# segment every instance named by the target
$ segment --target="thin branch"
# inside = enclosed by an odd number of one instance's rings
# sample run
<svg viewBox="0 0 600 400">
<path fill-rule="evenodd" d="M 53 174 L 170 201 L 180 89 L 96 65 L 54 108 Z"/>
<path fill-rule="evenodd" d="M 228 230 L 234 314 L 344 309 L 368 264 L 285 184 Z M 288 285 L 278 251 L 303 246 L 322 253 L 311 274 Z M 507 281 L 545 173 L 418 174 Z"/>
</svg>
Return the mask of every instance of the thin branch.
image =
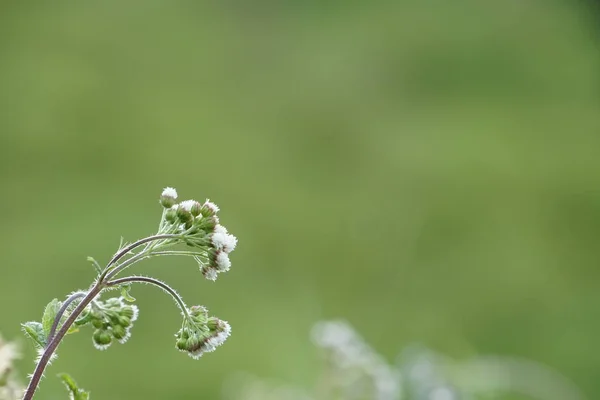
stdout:
<svg viewBox="0 0 600 400">
<path fill-rule="evenodd" d="M 181 234 L 161 234 L 147 237 L 139 240 L 131 244 L 124 248 L 116 254 L 113 257 L 109 262 L 105 268 L 99 280 L 102 281 L 106 277 L 110 270 L 111 265 L 112 266 L 120 259 L 132 250 L 142 245 L 156 240 L 181 238 Z"/>
<path fill-rule="evenodd" d="M 180 238 L 182 236 L 178 234 L 161 234 L 159 235 L 155 235 L 144 238 L 137 241 L 129 245 L 113 256 L 113 257 L 109 262 L 106 267 L 107 269 L 111 266 L 122 257 L 137 247 L 148 242 L 164 239 L 176 238 Z"/>
<path fill-rule="evenodd" d="M 99 280 L 90 290 L 69 316 L 65 322 L 58 331 L 52 340 L 48 344 L 40 358 L 32 375 L 28 386 L 22 400 L 30 400 L 32 399 L 42 377 L 43 373 L 51 358 L 72 324 L 85 308 L 101 291 L 103 287 L 102 283 Z"/>
<path fill-rule="evenodd" d="M 70 304 L 74 301 L 82 297 L 85 297 L 86 293 L 84 292 L 75 292 L 68 297 L 64 302 L 58 312 L 55 318 L 47 339 L 48 345 L 52 340 L 64 313 L 65 313 Z"/>
<path fill-rule="evenodd" d="M 172 296 L 186 317 L 188 318 L 190 317 L 188 312 L 187 307 L 180 295 L 173 289 L 165 283 L 157 279 L 149 277 L 141 276 L 130 276 L 128 277 L 121 278 L 106 282 L 106 286 L 110 287 L 128 283 L 145 283 L 154 285 L 162 289 Z"/>
</svg>

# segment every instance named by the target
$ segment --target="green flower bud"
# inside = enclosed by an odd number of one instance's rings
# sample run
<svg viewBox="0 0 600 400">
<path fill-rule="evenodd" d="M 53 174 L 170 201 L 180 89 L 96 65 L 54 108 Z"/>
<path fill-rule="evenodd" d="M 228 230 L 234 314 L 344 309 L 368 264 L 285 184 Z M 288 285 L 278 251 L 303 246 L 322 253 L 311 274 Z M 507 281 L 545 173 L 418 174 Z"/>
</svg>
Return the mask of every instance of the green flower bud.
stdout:
<svg viewBox="0 0 600 400">
<path fill-rule="evenodd" d="M 173 188 L 168 187 L 163 190 L 163 191 L 160 197 L 160 204 L 165 208 L 171 208 L 175 203 L 176 198 L 177 200 L 177 193 L 175 189 Z"/>
<path fill-rule="evenodd" d="M 187 339 L 181 338 L 179 338 L 176 342 L 176 346 L 179 350 L 183 351 L 187 349 Z"/>
<path fill-rule="evenodd" d="M 208 200 L 202 205 L 201 210 L 202 215 L 206 217 L 210 216 L 214 216 L 219 210 L 219 207 L 215 204 Z"/>
<path fill-rule="evenodd" d="M 177 220 L 176 210 L 171 209 L 167 211 L 165 215 L 165 220 L 172 224 L 176 222 Z"/>
<path fill-rule="evenodd" d="M 91 320 L 92 325 L 96 328 L 101 329 L 99 328 L 103 328 L 104 324 L 104 320 L 102 319 L 97 319 L 95 318 Z"/>
<path fill-rule="evenodd" d="M 221 320 L 215 317 L 209 317 L 206 324 L 210 331 L 213 332 L 214 332 L 220 329 L 221 325 Z"/>
<path fill-rule="evenodd" d="M 202 316 L 204 319 L 208 318 L 208 311 L 206 307 L 200 305 L 197 305 L 190 307 L 189 312 L 192 317 Z"/>
<path fill-rule="evenodd" d="M 194 351 L 200 348 L 202 344 L 203 340 L 204 339 L 195 335 L 194 335 L 192 336 L 191 336 L 187 339 L 186 344 L 185 350 L 188 351 Z"/>
<path fill-rule="evenodd" d="M 213 232 L 215 228 L 219 223 L 219 218 L 216 216 L 208 216 L 206 217 L 201 219 L 198 223 L 199 228 L 203 230 L 208 233 Z"/>
<path fill-rule="evenodd" d="M 131 319 L 125 316 L 119 316 L 118 319 L 118 324 L 121 326 L 126 328 L 131 326 Z"/>
<path fill-rule="evenodd" d="M 130 306 L 126 306 L 121 309 L 121 315 L 125 317 L 132 319 L 130 320 L 135 320 L 134 316 L 137 316 L 136 308 L 135 310 L 134 307 Z"/>
<path fill-rule="evenodd" d="M 107 314 L 109 318 L 111 326 L 112 325 L 118 325 L 119 323 L 119 315 L 115 313 L 107 313 Z"/>
<path fill-rule="evenodd" d="M 201 214 L 201 209 L 202 207 L 200 203 L 199 202 L 195 202 L 191 205 L 190 212 L 195 218 Z"/>
<path fill-rule="evenodd" d="M 94 332 L 93 337 L 94 346 L 99 350 L 103 350 L 107 349 L 110 345 L 112 341 L 112 338 L 110 334 L 107 330 L 103 330 L 99 329 Z"/>
<path fill-rule="evenodd" d="M 178 207 L 176 213 L 178 220 L 183 223 L 190 222 L 188 221 L 193 221 L 193 217 L 191 213 L 186 210 L 182 207 Z"/>
<path fill-rule="evenodd" d="M 115 338 L 119 340 L 120 340 L 126 337 L 127 336 L 127 332 L 125 328 L 123 326 L 119 325 L 114 325 L 112 328 L 112 333 Z"/>
</svg>

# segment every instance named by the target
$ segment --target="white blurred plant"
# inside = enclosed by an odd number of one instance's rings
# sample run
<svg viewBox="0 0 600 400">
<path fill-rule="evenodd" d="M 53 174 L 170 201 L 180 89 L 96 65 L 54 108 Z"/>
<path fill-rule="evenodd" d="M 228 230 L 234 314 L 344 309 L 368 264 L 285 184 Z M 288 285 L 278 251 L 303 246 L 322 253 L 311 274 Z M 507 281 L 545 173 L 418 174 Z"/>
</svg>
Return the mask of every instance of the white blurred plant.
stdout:
<svg viewBox="0 0 600 400">
<path fill-rule="evenodd" d="M 14 343 L 4 341 L 0 335 L 0 400 L 13 400 L 20 399 L 23 393 L 23 387 L 19 381 L 17 380 L 13 364 L 16 359 L 20 358 L 20 354 L 17 347 Z"/>
<path fill-rule="evenodd" d="M 400 373 L 395 367 L 391 366 L 362 339 L 349 324 L 342 321 L 322 321 L 313 326 L 312 335 L 313 342 L 324 351 L 326 370 L 319 389 L 320 398 L 336 398 L 352 400 L 398 400 L 400 396 Z"/>
<path fill-rule="evenodd" d="M 263 380 L 249 374 L 243 373 L 238 373 L 227 380 L 224 386 L 224 390 L 223 397 L 228 400 L 297 400 L 315 400 L 313 396 L 299 388 L 289 385 Z"/>
<path fill-rule="evenodd" d="M 508 357 L 478 356 L 466 361 L 456 361 L 436 353 L 426 347 L 415 345 L 409 346 L 400 354 L 395 364 L 388 363 L 368 345 L 348 323 L 341 321 L 321 321 L 314 326 L 311 337 L 316 346 L 323 350 L 325 365 L 316 389 L 308 392 L 288 386 L 277 384 L 247 375 L 240 375 L 225 386 L 225 399 L 230 400 L 429 400 L 460 400 L 505 399 L 507 395 L 518 394 L 519 398 L 535 400 L 585 400 L 583 393 L 564 376 L 539 363 Z"/>
</svg>

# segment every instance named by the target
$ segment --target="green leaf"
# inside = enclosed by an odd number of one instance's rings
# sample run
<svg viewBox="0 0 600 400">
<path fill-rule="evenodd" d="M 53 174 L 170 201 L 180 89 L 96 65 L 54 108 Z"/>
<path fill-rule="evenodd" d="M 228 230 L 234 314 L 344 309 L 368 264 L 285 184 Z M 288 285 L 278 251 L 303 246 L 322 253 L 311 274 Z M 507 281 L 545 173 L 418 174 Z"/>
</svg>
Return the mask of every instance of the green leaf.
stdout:
<svg viewBox="0 0 600 400">
<path fill-rule="evenodd" d="M 102 269 L 98 262 L 92 257 L 88 255 L 87 260 L 88 262 L 92 263 L 93 266 L 98 274 L 100 274 L 102 273 Z"/>
<path fill-rule="evenodd" d="M 46 307 L 42 319 L 42 324 L 44 333 L 47 339 L 50 332 L 52 326 L 59 310 L 61 306 L 61 302 L 59 302 L 55 297 Z"/>
<path fill-rule="evenodd" d="M 131 285 L 127 284 L 125 285 L 121 285 L 121 295 L 126 301 L 131 302 L 135 302 L 136 300 L 135 298 L 131 296 L 129 292 L 131 288 Z"/>
<path fill-rule="evenodd" d="M 43 328 L 42 323 L 35 321 L 31 321 L 22 324 L 22 328 L 26 335 L 32 339 L 39 347 L 45 347 L 47 343 L 47 337 L 45 333 Z"/>
<path fill-rule="evenodd" d="M 57 376 L 62 380 L 70 394 L 70 398 L 73 400 L 89 400 L 90 396 L 89 392 L 79 388 L 74 380 L 70 375 L 65 373 L 58 374 Z"/>
</svg>

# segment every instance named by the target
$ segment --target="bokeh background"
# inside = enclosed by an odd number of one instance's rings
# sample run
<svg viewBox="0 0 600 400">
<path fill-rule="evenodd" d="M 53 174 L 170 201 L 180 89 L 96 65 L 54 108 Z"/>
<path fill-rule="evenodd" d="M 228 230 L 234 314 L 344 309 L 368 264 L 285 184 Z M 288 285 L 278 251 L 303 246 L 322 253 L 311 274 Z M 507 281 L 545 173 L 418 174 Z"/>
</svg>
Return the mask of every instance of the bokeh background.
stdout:
<svg viewBox="0 0 600 400">
<path fill-rule="evenodd" d="M 600 13 L 595 2 L 546 0 L 369 1 L 205 2 L 181 1 L 2 1 L 0 5 L 0 166 L 2 221 L 0 228 L 0 330 L 6 338 L 17 338 L 21 321 L 39 319 L 47 301 L 88 285 L 94 275 L 86 255 L 105 262 L 115 251 L 121 236 L 132 240 L 154 232 L 161 212 L 156 199 L 164 186 L 175 186 L 183 198 L 210 198 L 222 207 L 221 220 L 240 240 L 231 271 L 214 283 L 204 280 L 191 259 L 160 259 L 135 266 L 135 272 L 157 275 L 177 288 L 188 302 L 202 304 L 233 325 L 233 335 L 224 347 L 196 362 L 173 349 L 180 318 L 170 298 L 148 286 L 134 289 L 142 313 L 129 343 L 101 352 L 93 350 L 90 330 L 68 337 L 38 394 L 41 399 L 65 399 L 65 392 L 53 373 L 68 371 L 98 399 L 218 399 L 225 379 L 238 370 L 311 388 L 321 361 L 309 338 L 310 327 L 320 319 L 344 318 L 379 352 L 391 361 L 407 344 L 417 341 L 458 359 L 476 354 L 499 354 L 536 360 L 570 377 L 590 398 L 600 398 L 600 252 Z M 18 365 L 23 375 L 32 371 L 33 346 L 22 340 L 27 360 Z"/>
</svg>

